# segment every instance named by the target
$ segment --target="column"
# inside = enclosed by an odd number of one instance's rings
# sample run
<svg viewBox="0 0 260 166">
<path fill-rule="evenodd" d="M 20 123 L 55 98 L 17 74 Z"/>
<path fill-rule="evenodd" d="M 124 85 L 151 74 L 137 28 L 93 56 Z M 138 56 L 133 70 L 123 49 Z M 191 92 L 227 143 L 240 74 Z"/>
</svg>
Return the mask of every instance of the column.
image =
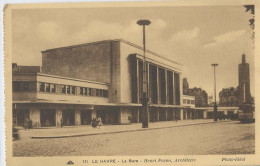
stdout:
<svg viewBox="0 0 260 166">
<path fill-rule="evenodd" d="M 156 116 L 158 123 L 160 120 L 159 115 L 160 117 L 159 112 L 159 108 L 157 108 L 156 111 Z"/>
<path fill-rule="evenodd" d="M 161 102 L 161 98 L 160 87 L 159 74 L 159 70 L 158 66 L 156 66 L 157 70 L 157 103 L 160 104 Z"/>
<path fill-rule="evenodd" d="M 203 110 L 203 119 L 207 119 L 207 111 L 205 110 Z"/>
<path fill-rule="evenodd" d="M 91 119 L 95 118 L 97 116 L 96 111 L 97 110 L 92 110 Z"/>
<path fill-rule="evenodd" d="M 167 122 L 168 118 L 168 109 L 166 107 L 165 112 L 166 110 L 165 114 L 166 118 L 165 116 Z"/>
<path fill-rule="evenodd" d="M 179 77 L 179 82 L 180 86 L 179 84 L 180 89 L 179 87 L 180 91 L 180 105 L 183 105 L 183 97 L 182 99 L 183 95 L 183 82 L 182 75 L 180 72 Z"/>
<path fill-rule="evenodd" d="M 59 105 L 56 109 L 56 125 L 57 127 L 61 127 L 62 111 L 62 110 L 60 106 Z"/>
<path fill-rule="evenodd" d="M 174 76 L 174 72 L 172 72 L 173 73 L 172 76 L 173 81 L 172 79 L 173 87 L 173 105 L 176 105 L 176 100 L 175 91 L 175 87 Z"/>
<path fill-rule="evenodd" d="M 139 109 L 137 109 L 136 115 L 137 121 L 136 119 L 136 123 L 139 123 Z"/>
<path fill-rule="evenodd" d="M 184 113 L 183 109 L 180 109 L 180 120 L 183 120 L 183 111 Z"/>
<path fill-rule="evenodd" d="M 77 109 L 75 111 L 75 126 L 81 125 L 81 111 Z"/>
<path fill-rule="evenodd" d="M 166 84 L 165 89 L 165 94 L 166 100 L 166 104 L 169 104 L 169 100 L 168 87 L 168 78 L 167 71 L 165 68 L 165 86 Z"/>
<path fill-rule="evenodd" d="M 40 111 L 38 107 L 32 107 L 30 110 L 30 118 L 32 121 L 32 126 L 35 127 L 40 127 L 41 126 L 40 121 Z"/>
<path fill-rule="evenodd" d="M 137 76 L 137 80 L 136 78 L 137 84 L 137 103 L 140 103 L 140 98 L 139 94 L 140 90 L 139 83 L 140 80 L 139 75 L 139 60 L 137 59 L 136 61 L 137 65 L 136 63 L 137 68 L 136 72 Z"/>
</svg>

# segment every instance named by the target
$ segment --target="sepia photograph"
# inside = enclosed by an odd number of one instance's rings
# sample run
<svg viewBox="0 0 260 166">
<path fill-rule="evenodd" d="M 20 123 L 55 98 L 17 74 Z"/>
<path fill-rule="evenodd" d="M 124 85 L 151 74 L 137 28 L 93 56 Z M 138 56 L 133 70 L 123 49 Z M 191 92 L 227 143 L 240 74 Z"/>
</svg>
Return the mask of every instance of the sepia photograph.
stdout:
<svg viewBox="0 0 260 166">
<path fill-rule="evenodd" d="M 40 158 L 47 161 L 47 157 L 66 157 L 63 165 L 104 165 L 108 164 L 131 165 L 159 165 L 198 164 L 196 156 L 205 158 L 217 155 L 222 165 L 247 164 L 250 157 L 256 157 L 256 126 L 255 116 L 256 90 L 255 35 L 255 3 L 246 3 L 226 5 L 165 5 L 149 2 L 144 4 L 120 2 L 121 3 L 89 3 L 64 5 L 60 4 L 10 5 L 5 6 L 6 18 L 5 27 L 9 27 L 9 33 L 5 38 L 7 42 L 5 61 L 5 84 L 10 87 L 5 89 L 6 103 L 6 115 L 7 135 L 10 158 L 21 159 L 25 161 Z M 71 157 L 87 157 L 84 159 L 67 159 Z M 121 156 L 120 160 L 112 156 Z M 14 160 L 9 160 L 10 166 Z M 15 163 L 22 166 L 27 164 Z M 94 162 L 91 157 L 96 157 Z"/>
</svg>

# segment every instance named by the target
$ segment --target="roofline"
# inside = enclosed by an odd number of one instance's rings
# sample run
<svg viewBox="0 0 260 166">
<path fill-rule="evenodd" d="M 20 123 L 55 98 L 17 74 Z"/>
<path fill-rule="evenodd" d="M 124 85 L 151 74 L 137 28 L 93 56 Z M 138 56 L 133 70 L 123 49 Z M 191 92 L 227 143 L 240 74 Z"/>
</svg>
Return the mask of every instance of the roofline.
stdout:
<svg viewBox="0 0 260 166">
<path fill-rule="evenodd" d="M 133 43 L 123 39 L 112 39 L 108 40 L 103 40 L 89 43 L 85 43 L 76 45 L 61 47 L 50 49 L 45 50 L 40 52 L 43 53 L 59 50 L 62 50 L 71 48 L 80 47 L 91 45 L 104 43 L 109 42 L 122 42 L 129 45 L 139 49 L 142 50 L 143 50 L 143 47 L 137 45 Z M 154 52 L 147 49 L 146 48 L 146 52 L 147 52 L 161 58 L 176 64 L 183 66 L 183 64 L 176 62 L 170 59 L 160 55 Z"/>
<path fill-rule="evenodd" d="M 75 81 L 84 82 L 98 84 L 105 85 L 109 85 L 109 83 L 99 82 L 89 80 L 77 79 L 78 78 L 65 77 L 56 75 L 52 75 L 38 72 L 34 72 L 36 73 L 13 73 L 13 75 L 28 75 L 43 76 L 57 78 L 71 80 Z"/>
</svg>

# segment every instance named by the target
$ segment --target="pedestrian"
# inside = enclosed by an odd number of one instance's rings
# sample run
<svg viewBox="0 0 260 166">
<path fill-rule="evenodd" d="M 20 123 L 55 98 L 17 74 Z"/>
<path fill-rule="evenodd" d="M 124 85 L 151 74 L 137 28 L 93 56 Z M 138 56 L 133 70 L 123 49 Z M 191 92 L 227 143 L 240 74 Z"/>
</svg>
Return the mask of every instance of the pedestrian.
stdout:
<svg viewBox="0 0 260 166">
<path fill-rule="evenodd" d="M 95 117 L 93 117 L 91 123 L 92 127 L 95 129 L 97 125 L 97 121 Z"/>
<path fill-rule="evenodd" d="M 25 131 L 28 130 L 29 132 L 29 119 L 27 117 L 24 122 L 24 127 Z"/>
<path fill-rule="evenodd" d="M 102 122 L 102 120 L 100 116 L 99 116 L 97 120 L 97 124 L 100 130 L 100 126 L 103 125 Z"/>
<path fill-rule="evenodd" d="M 29 117 L 28 121 L 29 119 L 28 124 L 29 122 L 28 126 L 28 129 L 32 129 L 32 123 L 33 123 L 31 119 Z"/>
<path fill-rule="evenodd" d="M 60 126 L 63 127 L 63 118 L 61 116 L 60 122 Z"/>
</svg>

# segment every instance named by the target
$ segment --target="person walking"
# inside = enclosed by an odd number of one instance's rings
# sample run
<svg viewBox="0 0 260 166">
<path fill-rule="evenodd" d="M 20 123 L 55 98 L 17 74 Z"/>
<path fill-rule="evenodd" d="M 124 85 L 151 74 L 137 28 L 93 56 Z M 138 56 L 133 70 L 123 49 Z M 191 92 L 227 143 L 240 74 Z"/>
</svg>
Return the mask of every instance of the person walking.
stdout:
<svg viewBox="0 0 260 166">
<path fill-rule="evenodd" d="M 96 118 L 93 117 L 91 122 L 91 126 L 95 129 L 97 125 L 97 121 Z"/>
<path fill-rule="evenodd" d="M 24 127 L 25 131 L 28 130 L 29 132 L 29 119 L 27 117 L 24 122 Z"/>
<path fill-rule="evenodd" d="M 97 123 L 100 130 L 100 126 L 103 125 L 102 122 L 102 120 L 100 116 L 99 116 L 97 120 Z"/>
<path fill-rule="evenodd" d="M 63 117 L 61 117 L 60 122 L 60 126 L 63 127 Z"/>
</svg>

